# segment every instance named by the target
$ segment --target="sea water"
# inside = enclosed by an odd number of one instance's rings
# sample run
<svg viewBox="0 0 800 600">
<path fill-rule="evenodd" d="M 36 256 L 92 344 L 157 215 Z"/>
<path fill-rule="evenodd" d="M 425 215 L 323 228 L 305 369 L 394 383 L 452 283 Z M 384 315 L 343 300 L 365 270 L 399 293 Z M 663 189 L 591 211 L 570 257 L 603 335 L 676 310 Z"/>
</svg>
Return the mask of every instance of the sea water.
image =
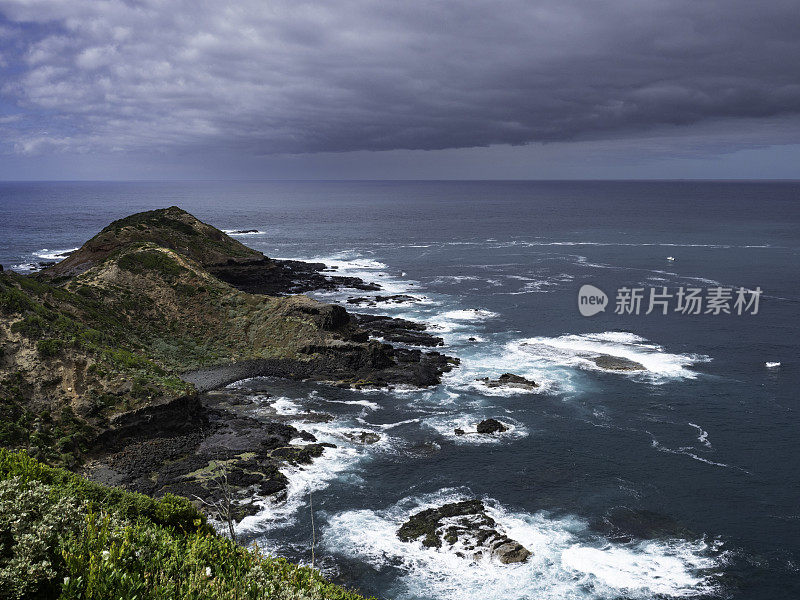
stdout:
<svg viewBox="0 0 800 600">
<path fill-rule="evenodd" d="M 408 294 L 411 301 L 348 309 L 420 320 L 445 341 L 443 351 L 463 361 L 436 388 L 350 391 L 309 383 L 262 380 L 233 384 L 251 389 L 267 415 L 318 411 L 334 415 L 334 421 L 301 425 L 320 439 L 337 445 L 309 467 L 291 469 L 287 500 L 241 522 L 241 538 L 298 561 L 311 561 L 311 505 L 314 509 L 316 566 L 336 581 L 380 597 L 410 599 L 517 599 L 728 598 L 762 600 L 800 597 L 800 428 L 798 424 L 800 273 L 800 183 L 756 182 L 207 182 L 199 183 L 0 183 L 0 264 L 24 273 L 77 247 L 112 220 L 141 210 L 177 205 L 225 231 L 257 230 L 235 237 L 272 257 L 323 261 L 340 273 L 380 283 L 385 294 Z M 525 564 L 501 565 L 489 559 L 474 562 L 447 551 L 399 541 L 395 531 L 410 514 L 444 502 L 479 497 L 504 532 L 534 553 Z M 615 295 L 620 288 L 706 288 L 762 289 L 758 314 L 615 314 Z M 653 511 L 681 525 L 667 536 L 610 537 L 597 522 L 617 507 Z M 608 293 L 608 309 L 588 319 L 578 313 L 577 292 L 586 283 Z M 491 388 L 477 380 L 507 372 L 525 376 L 541 384 L 534 390 Z M 496 436 L 454 435 L 455 427 L 470 432 L 488 416 L 502 420 L 510 429 Z M 596 366 L 597 356 L 624 358 L 646 367 L 644 371 L 614 372 Z M 359 445 L 342 437 L 348 431 L 373 431 L 382 437 L 375 445 Z M 321 300 L 342 303 L 365 292 L 343 290 L 314 294 Z"/>
</svg>

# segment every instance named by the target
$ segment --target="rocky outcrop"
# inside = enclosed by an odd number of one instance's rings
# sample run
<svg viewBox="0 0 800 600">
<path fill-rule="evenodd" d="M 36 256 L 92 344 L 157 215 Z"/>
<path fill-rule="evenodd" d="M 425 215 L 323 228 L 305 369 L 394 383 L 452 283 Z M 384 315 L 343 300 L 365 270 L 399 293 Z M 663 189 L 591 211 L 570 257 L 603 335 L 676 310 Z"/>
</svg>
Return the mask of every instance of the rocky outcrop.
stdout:
<svg viewBox="0 0 800 600">
<path fill-rule="evenodd" d="M 286 422 L 265 421 L 248 415 L 234 392 L 194 397 L 124 414 L 113 423 L 111 428 L 97 439 L 84 468 L 84 474 L 93 480 L 156 496 L 171 493 L 185 496 L 202 504 L 213 504 L 223 498 L 222 479 L 232 492 L 236 521 L 258 511 L 254 498 L 283 499 L 288 482 L 281 470 L 285 465 L 305 465 L 320 457 L 331 444 L 301 442 L 315 442 L 314 436 Z"/>
<path fill-rule="evenodd" d="M 312 263 L 300 261 L 271 259 L 263 256 L 257 259 L 246 262 L 237 261 L 209 267 L 209 273 L 242 291 L 256 294 L 275 295 L 299 294 L 314 290 L 331 290 L 341 288 L 349 288 L 367 291 L 376 291 L 381 289 L 378 284 L 364 281 L 360 278 L 331 275 L 326 274 L 327 266 L 322 263 Z"/>
<path fill-rule="evenodd" d="M 388 342 L 400 343 L 408 345 L 434 347 L 444 345 L 442 338 L 426 332 L 427 327 L 425 324 L 398 318 L 378 315 L 352 314 L 352 318 L 359 327 L 373 337 L 381 338 Z"/>
<path fill-rule="evenodd" d="M 483 382 L 488 388 L 512 388 L 530 390 L 540 386 L 534 381 L 518 375 L 510 373 L 505 373 L 498 378 L 493 380 L 488 377 L 482 378 L 477 380 Z"/>
<path fill-rule="evenodd" d="M 500 433 L 508 430 L 508 427 L 504 425 L 499 421 L 495 419 L 491 418 L 481 421 L 477 426 L 477 433 L 482 434 L 489 434 Z"/>
<path fill-rule="evenodd" d="M 510 428 L 494 418 L 489 418 L 478 423 L 475 432 L 468 432 L 461 428 L 454 428 L 454 434 L 458 436 L 471 435 L 477 434 L 482 435 L 491 435 L 507 431 Z"/>
<path fill-rule="evenodd" d="M 387 296 L 377 295 L 373 297 L 352 297 L 347 299 L 347 304 L 374 306 L 381 303 L 393 303 L 397 304 L 402 303 L 419 301 L 419 298 L 404 294 L 397 294 L 395 295 Z"/>
<path fill-rule="evenodd" d="M 361 431 L 359 432 L 349 432 L 344 434 L 344 437 L 351 441 L 361 444 L 366 445 L 377 443 L 381 439 L 379 434 L 373 432 Z"/>
<path fill-rule="evenodd" d="M 426 509 L 413 515 L 399 528 L 397 535 L 403 541 L 408 542 L 418 540 L 427 547 L 452 549 L 457 555 L 477 559 L 485 555 L 493 556 L 503 564 L 525 562 L 531 554 L 527 549 L 501 532 L 497 523 L 488 515 L 482 502 L 478 500 L 468 500 L 443 505 L 437 508 Z"/>
<path fill-rule="evenodd" d="M 200 221 L 179 207 L 173 207 L 138 213 L 113 222 L 76 251 L 68 254 L 64 260 L 56 264 L 47 265 L 41 275 L 50 279 L 78 275 L 101 263 L 123 248 L 132 244 L 151 243 L 158 247 L 172 250 L 196 262 L 217 278 L 242 291 L 267 295 L 297 294 L 317 289 L 332 289 L 343 287 L 375 292 L 381 289 L 378 284 L 365 282 L 359 278 L 330 276 L 324 273 L 327 269 L 325 264 L 286 260 L 274 260 L 232 238 L 220 230 Z M 247 233 L 252 231 L 244 230 L 237 233 Z"/>
<path fill-rule="evenodd" d="M 607 355 L 600 355 L 592 359 L 597 366 L 603 369 L 615 371 L 642 371 L 647 369 L 641 364 L 626 358 L 622 357 Z"/>
</svg>

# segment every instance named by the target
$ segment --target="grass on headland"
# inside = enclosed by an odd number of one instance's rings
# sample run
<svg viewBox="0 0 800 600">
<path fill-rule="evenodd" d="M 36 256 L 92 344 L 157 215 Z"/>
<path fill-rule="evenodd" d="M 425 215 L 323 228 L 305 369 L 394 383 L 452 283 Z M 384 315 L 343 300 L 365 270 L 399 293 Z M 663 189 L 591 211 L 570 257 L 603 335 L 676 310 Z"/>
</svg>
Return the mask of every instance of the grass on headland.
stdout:
<svg viewBox="0 0 800 600">
<path fill-rule="evenodd" d="M 0 449 L 0 598 L 33 598 L 71 600 L 165 600 L 169 599 L 260 600 L 362 600 L 361 596 L 327 582 L 317 571 L 262 554 L 257 548 L 245 548 L 214 532 L 200 512 L 185 498 L 170 496 L 158 499 L 92 483 L 73 473 L 41 464 L 25 453 Z"/>
</svg>

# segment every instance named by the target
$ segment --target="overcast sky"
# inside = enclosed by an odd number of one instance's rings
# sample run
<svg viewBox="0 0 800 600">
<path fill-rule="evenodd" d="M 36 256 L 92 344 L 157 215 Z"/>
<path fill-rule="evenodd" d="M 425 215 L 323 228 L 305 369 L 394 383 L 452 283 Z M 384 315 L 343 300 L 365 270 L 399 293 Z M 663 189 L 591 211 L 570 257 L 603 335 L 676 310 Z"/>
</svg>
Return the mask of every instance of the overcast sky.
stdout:
<svg viewBox="0 0 800 600">
<path fill-rule="evenodd" d="M 0 179 L 363 178 L 735 178 L 800 178 L 800 0 L 488 0 L 235 0 L 0 0 Z"/>
</svg>

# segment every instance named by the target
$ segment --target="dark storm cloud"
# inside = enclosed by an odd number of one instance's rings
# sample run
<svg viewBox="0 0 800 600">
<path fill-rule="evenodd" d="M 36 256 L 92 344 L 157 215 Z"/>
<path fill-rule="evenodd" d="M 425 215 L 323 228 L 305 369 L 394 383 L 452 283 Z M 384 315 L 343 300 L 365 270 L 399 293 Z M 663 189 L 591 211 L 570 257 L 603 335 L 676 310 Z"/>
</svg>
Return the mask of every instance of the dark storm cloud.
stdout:
<svg viewBox="0 0 800 600">
<path fill-rule="evenodd" d="M 238 0 L 0 0 L 0 74 L 0 139 L 23 155 L 53 150 L 86 153 L 117 150 L 226 148 L 245 154 L 336 152 L 357 150 L 436 149 L 568 140 L 620 138 L 666 128 L 679 137 L 697 124 L 718 123 L 734 132 L 739 119 L 781 119 L 800 113 L 800 13 L 796 0 L 759 3 L 735 0 L 487 1 L 351 1 L 327 2 Z"/>
</svg>

